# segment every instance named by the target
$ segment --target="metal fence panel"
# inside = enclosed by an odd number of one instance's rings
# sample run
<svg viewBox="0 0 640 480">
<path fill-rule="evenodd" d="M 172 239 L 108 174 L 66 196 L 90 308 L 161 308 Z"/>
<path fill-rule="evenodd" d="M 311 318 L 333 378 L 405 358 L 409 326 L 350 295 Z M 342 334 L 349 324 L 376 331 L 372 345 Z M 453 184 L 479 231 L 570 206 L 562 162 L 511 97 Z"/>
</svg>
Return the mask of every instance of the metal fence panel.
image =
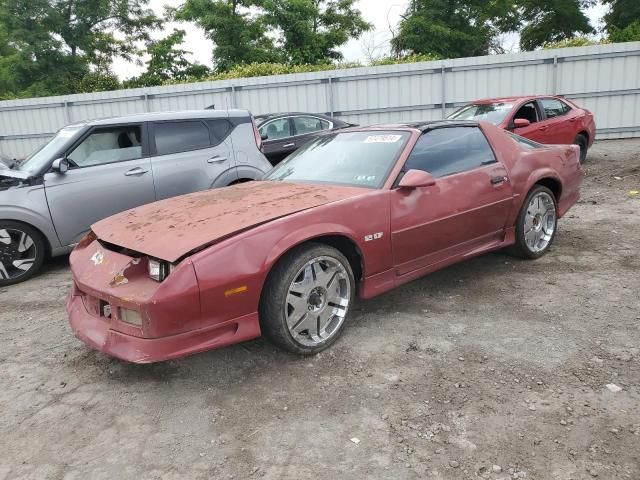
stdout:
<svg viewBox="0 0 640 480">
<path fill-rule="evenodd" d="M 155 111 L 200 109 L 213 105 L 217 108 L 246 108 L 256 114 L 287 111 L 303 111 L 327 113 L 353 123 L 368 124 L 440 119 L 467 102 L 480 98 L 535 94 L 560 94 L 593 111 L 598 125 L 598 138 L 640 137 L 640 42 L 625 43 L 426 62 L 229 80 L 85 94 L 6 101 L 0 102 L 0 153 L 19 158 L 31 152 L 64 125 L 89 119 Z"/>
</svg>

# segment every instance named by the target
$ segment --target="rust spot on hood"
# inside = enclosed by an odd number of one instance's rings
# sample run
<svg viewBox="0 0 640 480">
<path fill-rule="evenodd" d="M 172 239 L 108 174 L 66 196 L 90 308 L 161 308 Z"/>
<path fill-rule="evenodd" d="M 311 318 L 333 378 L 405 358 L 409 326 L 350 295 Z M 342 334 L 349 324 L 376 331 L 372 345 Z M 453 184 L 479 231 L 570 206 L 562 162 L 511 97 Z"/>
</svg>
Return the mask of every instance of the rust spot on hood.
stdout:
<svg viewBox="0 0 640 480">
<path fill-rule="evenodd" d="M 92 229 L 101 240 L 171 262 L 197 249 L 233 234 L 278 218 L 321 205 L 365 194 L 371 190 L 365 188 L 264 181 L 246 183 L 224 188 L 195 193 L 153 203 L 115 215 L 93 225 Z"/>
</svg>

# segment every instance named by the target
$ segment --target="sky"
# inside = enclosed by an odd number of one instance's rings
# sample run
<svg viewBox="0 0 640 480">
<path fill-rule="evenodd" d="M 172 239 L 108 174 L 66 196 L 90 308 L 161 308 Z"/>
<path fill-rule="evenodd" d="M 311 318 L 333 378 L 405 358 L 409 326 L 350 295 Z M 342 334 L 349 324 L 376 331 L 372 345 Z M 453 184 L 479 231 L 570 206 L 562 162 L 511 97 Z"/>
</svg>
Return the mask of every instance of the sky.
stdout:
<svg viewBox="0 0 640 480">
<path fill-rule="evenodd" d="M 373 24 L 373 30 L 364 34 L 361 38 L 351 40 L 340 49 L 344 56 L 344 60 L 348 62 L 366 62 L 371 56 L 379 57 L 389 53 L 389 41 L 392 36 L 392 29 L 396 28 L 401 16 L 406 10 L 409 0 L 359 0 L 355 3 L 361 11 L 365 20 Z M 199 28 L 185 24 L 166 23 L 163 29 L 153 34 L 154 38 L 161 38 L 171 33 L 175 27 L 186 30 L 187 34 L 183 48 L 192 52 L 191 59 L 203 64 L 211 66 L 212 45 Z M 114 62 L 114 71 L 122 79 L 138 75 L 145 69 L 141 65 L 119 59 Z M 182 4 L 185 0 L 150 0 L 150 7 L 160 15 L 164 12 L 164 5 L 176 7 Z M 598 4 L 587 11 L 593 26 L 599 27 L 605 8 Z M 503 39 L 504 46 L 511 51 L 517 51 L 518 39 L 517 35 L 506 35 Z"/>
</svg>

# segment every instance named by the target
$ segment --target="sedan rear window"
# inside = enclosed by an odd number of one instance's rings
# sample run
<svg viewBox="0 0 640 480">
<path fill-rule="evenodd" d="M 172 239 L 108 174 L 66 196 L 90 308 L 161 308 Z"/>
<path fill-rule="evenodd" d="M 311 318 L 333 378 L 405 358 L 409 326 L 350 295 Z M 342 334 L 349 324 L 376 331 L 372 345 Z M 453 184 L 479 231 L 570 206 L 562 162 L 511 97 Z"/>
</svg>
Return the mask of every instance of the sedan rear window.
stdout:
<svg viewBox="0 0 640 480">
<path fill-rule="evenodd" d="M 471 104 L 463 107 L 449 116 L 448 119 L 486 121 L 496 125 L 501 123 L 506 117 L 513 107 L 513 103 L 508 103 L 498 102 L 500 103 L 480 104 Z"/>
<path fill-rule="evenodd" d="M 374 188 L 381 188 L 405 146 L 410 134 L 403 131 L 360 131 L 356 132 L 344 132 L 324 135 L 301 148 L 275 167 L 264 179 L 275 181 L 296 181 L 325 183 Z"/>
</svg>

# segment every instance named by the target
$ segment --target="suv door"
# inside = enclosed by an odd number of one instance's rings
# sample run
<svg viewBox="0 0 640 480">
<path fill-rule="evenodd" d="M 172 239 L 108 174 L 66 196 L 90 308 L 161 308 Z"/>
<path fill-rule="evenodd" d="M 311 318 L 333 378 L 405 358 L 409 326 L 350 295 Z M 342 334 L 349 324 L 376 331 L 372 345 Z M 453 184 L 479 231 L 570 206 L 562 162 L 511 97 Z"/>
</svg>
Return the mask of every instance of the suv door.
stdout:
<svg viewBox="0 0 640 480">
<path fill-rule="evenodd" d="M 398 189 L 391 191 L 391 224 L 393 259 L 397 275 L 403 275 L 445 261 L 449 258 L 493 245 L 503 239 L 505 225 L 512 203 L 512 191 L 505 167 L 496 158 L 483 132 L 477 127 L 446 127 L 428 131 L 419 139 L 402 170 L 419 169 L 429 172 L 436 180 L 435 186 L 410 190 Z"/>
<path fill-rule="evenodd" d="M 237 179 L 235 159 L 228 137 L 232 129 L 231 123 L 225 118 L 205 120 L 177 120 L 153 122 L 150 126 L 150 144 L 152 156 L 152 165 L 157 199 L 163 199 L 220 186 L 225 186 Z"/>
<path fill-rule="evenodd" d="M 296 150 L 296 143 L 292 140 L 293 134 L 293 127 L 290 117 L 281 117 L 266 122 L 259 127 L 259 132 L 263 140 L 263 147 L 265 155 L 274 166 L 284 159 L 291 153 Z"/>
<path fill-rule="evenodd" d="M 54 226 L 62 245 L 76 244 L 95 222 L 119 212 L 154 201 L 155 197 L 154 186 L 147 146 L 145 124 L 128 124 L 116 126 L 95 127 L 90 130 L 65 153 L 70 166 L 69 170 L 63 174 L 51 172 L 45 174 L 44 179 L 45 192 Z"/>
</svg>

